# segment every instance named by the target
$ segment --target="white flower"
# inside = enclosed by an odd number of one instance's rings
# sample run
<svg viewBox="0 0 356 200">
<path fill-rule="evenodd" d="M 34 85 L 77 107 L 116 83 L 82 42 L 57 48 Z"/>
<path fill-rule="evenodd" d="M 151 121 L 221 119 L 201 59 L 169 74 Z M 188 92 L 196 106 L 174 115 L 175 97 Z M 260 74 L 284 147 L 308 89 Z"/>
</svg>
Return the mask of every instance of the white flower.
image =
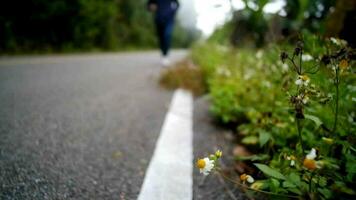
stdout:
<svg viewBox="0 0 356 200">
<path fill-rule="evenodd" d="M 265 86 L 267 88 L 271 88 L 272 86 L 272 84 L 268 81 L 264 81 L 262 82 L 263 86 Z"/>
<path fill-rule="evenodd" d="M 302 100 L 303 104 L 307 104 L 309 100 L 309 97 L 308 96 L 304 96 L 304 98 Z"/>
<path fill-rule="evenodd" d="M 316 156 L 316 151 L 313 147 L 310 152 L 308 153 L 310 154 L 307 154 L 306 158 L 312 160 L 314 160 L 315 159 L 317 155 Z"/>
<path fill-rule="evenodd" d="M 295 82 L 296 85 L 302 85 L 303 83 L 303 81 L 302 80 L 298 78 Z"/>
<path fill-rule="evenodd" d="M 347 45 L 347 42 L 344 40 L 337 38 L 331 37 L 330 40 L 332 42 L 336 45 L 340 46 L 344 46 Z"/>
<path fill-rule="evenodd" d="M 244 182 L 247 181 L 249 183 L 253 183 L 254 182 L 254 178 L 251 176 L 246 174 L 242 174 L 241 176 L 240 174 L 240 180 Z"/>
<path fill-rule="evenodd" d="M 297 101 L 304 103 L 302 104 L 307 104 L 309 100 L 309 97 L 308 96 L 304 94 L 299 94 L 301 95 L 296 96 L 296 100 L 299 100 Z"/>
<path fill-rule="evenodd" d="M 283 63 L 282 66 L 282 71 L 287 72 L 289 69 L 289 67 L 287 63 Z"/>
<path fill-rule="evenodd" d="M 208 175 L 210 172 L 214 167 L 214 161 L 209 159 L 208 157 L 207 157 L 203 159 L 199 159 L 196 164 L 200 171 L 200 173 L 203 173 L 204 175 Z"/>
<path fill-rule="evenodd" d="M 252 176 L 248 175 L 247 176 L 247 182 L 252 183 L 254 182 L 254 178 Z"/>
<path fill-rule="evenodd" d="M 312 56 L 308 54 L 304 54 L 303 56 L 302 54 L 302 61 L 310 61 L 314 58 Z"/>
<path fill-rule="evenodd" d="M 263 55 L 263 51 L 262 50 L 258 50 L 256 54 L 256 58 L 260 59 L 260 57 L 261 59 Z"/>
<path fill-rule="evenodd" d="M 310 82 L 310 78 L 306 75 L 299 75 L 296 81 L 295 82 L 296 85 L 301 86 L 301 85 L 308 86 L 309 82 Z"/>
<path fill-rule="evenodd" d="M 292 156 L 287 156 L 287 160 L 290 160 L 290 166 L 295 166 L 295 158 L 296 160 L 295 156 L 291 155 Z"/>
<path fill-rule="evenodd" d="M 231 74 L 230 70 L 225 67 L 222 66 L 217 68 L 216 73 L 222 76 L 226 76 L 227 77 L 231 76 Z"/>
<path fill-rule="evenodd" d="M 336 38 L 332 37 L 330 38 L 330 39 L 334 44 L 339 45 L 341 44 L 339 42 Z"/>
</svg>

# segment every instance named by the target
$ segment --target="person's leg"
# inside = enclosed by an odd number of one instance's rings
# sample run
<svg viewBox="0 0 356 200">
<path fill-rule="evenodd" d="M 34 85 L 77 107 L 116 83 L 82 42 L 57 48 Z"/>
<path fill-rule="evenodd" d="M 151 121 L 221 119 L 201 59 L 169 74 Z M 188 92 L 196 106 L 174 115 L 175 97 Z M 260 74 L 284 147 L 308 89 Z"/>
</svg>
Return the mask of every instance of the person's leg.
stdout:
<svg viewBox="0 0 356 200">
<path fill-rule="evenodd" d="M 168 20 L 165 24 L 164 28 L 163 39 L 162 51 L 164 56 L 167 56 L 169 52 L 171 44 L 172 32 L 173 32 L 174 20 Z"/>
<path fill-rule="evenodd" d="M 161 51 L 164 56 L 165 53 L 165 44 L 164 37 L 165 27 L 163 23 L 158 21 L 157 19 L 156 24 L 156 28 L 158 39 L 159 46 Z"/>
</svg>

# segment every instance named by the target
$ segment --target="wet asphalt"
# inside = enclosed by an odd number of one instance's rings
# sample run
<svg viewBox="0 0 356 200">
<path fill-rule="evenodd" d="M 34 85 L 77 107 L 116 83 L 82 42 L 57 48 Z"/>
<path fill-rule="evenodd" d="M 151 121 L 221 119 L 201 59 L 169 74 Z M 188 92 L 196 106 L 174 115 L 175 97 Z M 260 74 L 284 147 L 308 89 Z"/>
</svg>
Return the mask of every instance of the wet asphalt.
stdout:
<svg viewBox="0 0 356 200">
<path fill-rule="evenodd" d="M 136 199 L 143 180 L 145 171 L 153 152 L 158 135 L 173 93 L 159 87 L 157 81 L 160 69 L 158 52 L 138 52 L 130 53 L 92 54 L 48 56 L 0 57 L 0 200 L 15 199 Z M 173 60 L 181 59 L 186 55 L 186 51 L 175 51 L 172 55 Z"/>
</svg>

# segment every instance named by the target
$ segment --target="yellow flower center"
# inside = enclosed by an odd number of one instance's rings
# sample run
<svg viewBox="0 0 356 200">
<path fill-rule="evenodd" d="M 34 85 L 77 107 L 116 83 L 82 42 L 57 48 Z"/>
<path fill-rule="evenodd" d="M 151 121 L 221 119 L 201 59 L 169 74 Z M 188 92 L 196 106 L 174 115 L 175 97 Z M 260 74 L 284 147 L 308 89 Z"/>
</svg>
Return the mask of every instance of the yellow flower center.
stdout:
<svg viewBox="0 0 356 200">
<path fill-rule="evenodd" d="M 292 155 L 290 156 L 290 160 L 296 160 L 296 157 Z"/>
<path fill-rule="evenodd" d="M 340 61 L 339 66 L 341 69 L 346 69 L 348 66 L 348 61 L 344 59 Z"/>
<path fill-rule="evenodd" d="M 310 78 L 306 75 L 300 75 L 300 79 L 304 81 L 310 80 L 308 79 Z"/>
<path fill-rule="evenodd" d="M 315 160 L 305 158 L 303 163 L 304 167 L 305 167 L 310 170 L 313 170 L 317 168 L 317 165 Z"/>
<path fill-rule="evenodd" d="M 199 169 L 203 169 L 205 167 L 206 163 L 204 159 L 199 159 L 196 164 L 196 165 Z"/>
<path fill-rule="evenodd" d="M 246 174 L 242 174 L 241 176 L 240 174 L 240 180 L 242 181 L 246 181 L 248 177 Z"/>
</svg>

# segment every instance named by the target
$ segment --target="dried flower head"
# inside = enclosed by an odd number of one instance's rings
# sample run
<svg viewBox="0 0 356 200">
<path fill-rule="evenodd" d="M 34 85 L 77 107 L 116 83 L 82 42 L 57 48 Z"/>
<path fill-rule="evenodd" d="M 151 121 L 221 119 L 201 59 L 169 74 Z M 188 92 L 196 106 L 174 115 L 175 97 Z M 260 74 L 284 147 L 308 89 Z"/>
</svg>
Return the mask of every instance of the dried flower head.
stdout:
<svg viewBox="0 0 356 200">
<path fill-rule="evenodd" d="M 294 55 L 298 56 L 302 51 L 302 50 L 304 46 L 303 42 L 302 41 L 298 41 L 294 50 Z"/>
<path fill-rule="evenodd" d="M 285 62 L 285 61 L 288 57 L 288 53 L 284 52 L 283 51 L 280 55 L 280 58 L 283 63 Z"/>
<path fill-rule="evenodd" d="M 325 65 L 327 65 L 331 63 L 331 59 L 329 55 L 325 55 L 321 58 L 321 62 Z"/>
<path fill-rule="evenodd" d="M 339 64 L 340 69 L 344 70 L 348 68 L 349 65 L 347 60 L 346 59 L 342 59 Z"/>
</svg>

